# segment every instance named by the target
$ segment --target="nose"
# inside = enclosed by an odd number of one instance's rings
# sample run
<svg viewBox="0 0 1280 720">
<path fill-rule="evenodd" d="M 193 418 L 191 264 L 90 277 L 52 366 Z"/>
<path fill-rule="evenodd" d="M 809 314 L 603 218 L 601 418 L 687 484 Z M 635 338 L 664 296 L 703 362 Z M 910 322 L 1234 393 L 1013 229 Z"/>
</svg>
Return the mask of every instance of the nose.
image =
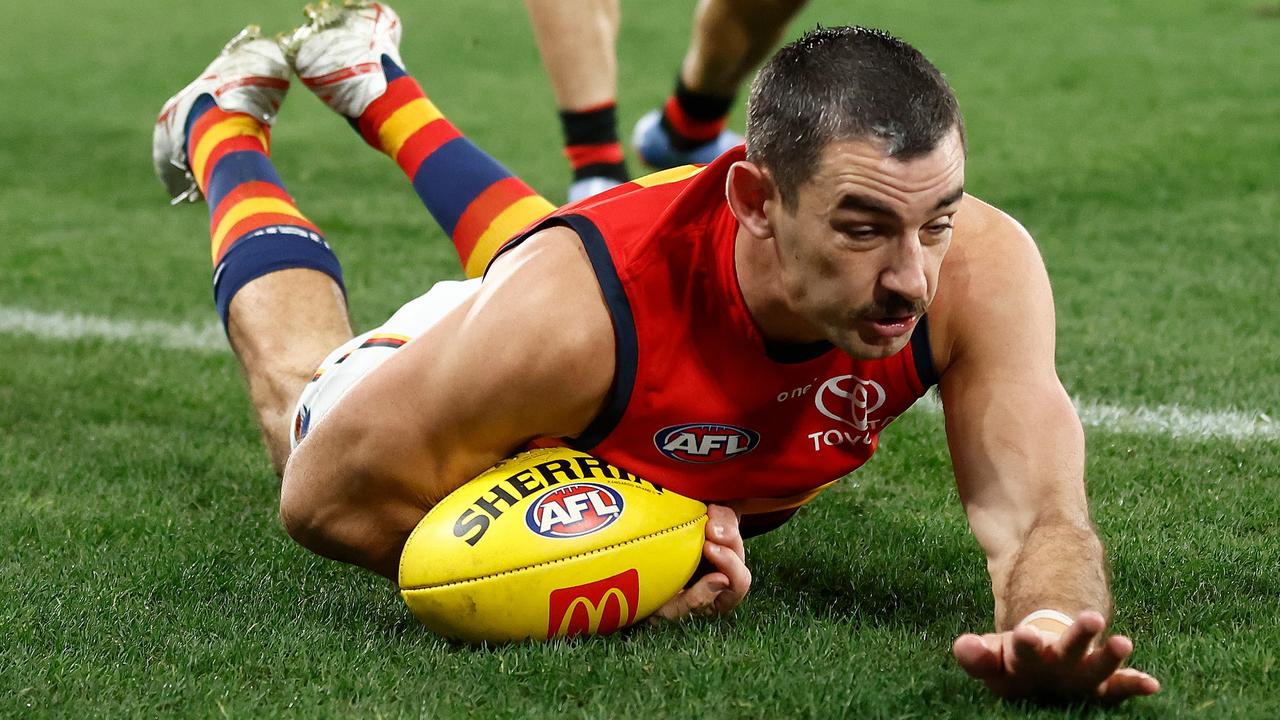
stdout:
<svg viewBox="0 0 1280 720">
<path fill-rule="evenodd" d="M 894 293 L 911 302 L 928 300 L 928 283 L 926 273 L 926 260 L 924 250 L 918 238 L 907 233 L 889 246 L 891 255 L 880 277 L 880 283 L 883 288 Z"/>
</svg>

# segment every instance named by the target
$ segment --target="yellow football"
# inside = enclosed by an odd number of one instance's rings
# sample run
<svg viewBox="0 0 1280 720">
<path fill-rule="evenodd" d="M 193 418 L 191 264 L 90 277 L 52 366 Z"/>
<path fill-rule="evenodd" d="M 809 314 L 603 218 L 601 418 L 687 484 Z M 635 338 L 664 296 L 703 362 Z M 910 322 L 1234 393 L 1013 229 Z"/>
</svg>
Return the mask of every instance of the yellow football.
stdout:
<svg viewBox="0 0 1280 720">
<path fill-rule="evenodd" d="M 611 633 L 651 614 L 688 582 L 701 556 L 708 510 L 701 502 L 670 492 L 587 454 L 561 447 L 526 452 L 500 463 L 446 497 L 425 516 L 407 540 L 398 570 L 401 594 L 408 607 L 430 630 L 447 637 L 474 642 L 495 642 Z"/>
</svg>

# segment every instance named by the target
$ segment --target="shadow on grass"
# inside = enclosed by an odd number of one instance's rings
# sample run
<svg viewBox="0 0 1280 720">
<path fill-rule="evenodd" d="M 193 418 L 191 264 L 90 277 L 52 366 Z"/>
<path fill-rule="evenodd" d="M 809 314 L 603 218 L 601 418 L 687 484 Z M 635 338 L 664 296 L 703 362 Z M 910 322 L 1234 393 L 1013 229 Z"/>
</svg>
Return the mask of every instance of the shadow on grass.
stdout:
<svg viewBox="0 0 1280 720">
<path fill-rule="evenodd" d="M 859 532 L 832 533 L 830 517 L 815 517 L 812 524 L 783 529 L 749 544 L 749 562 L 755 574 L 753 590 L 756 602 L 778 606 L 776 611 L 840 621 L 852 620 L 876 625 L 938 629 L 945 627 L 985 629 L 991 622 L 991 595 L 983 558 L 973 539 L 956 535 L 935 523 L 919 522 L 916 518 L 877 513 L 876 517 L 858 519 L 868 526 Z"/>
</svg>

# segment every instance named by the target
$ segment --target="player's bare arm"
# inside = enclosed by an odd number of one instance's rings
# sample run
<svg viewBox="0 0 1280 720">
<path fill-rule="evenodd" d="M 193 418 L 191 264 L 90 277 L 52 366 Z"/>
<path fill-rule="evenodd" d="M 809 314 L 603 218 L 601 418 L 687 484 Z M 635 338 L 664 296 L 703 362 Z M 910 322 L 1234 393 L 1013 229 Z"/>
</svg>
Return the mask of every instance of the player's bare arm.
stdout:
<svg viewBox="0 0 1280 720">
<path fill-rule="evenodd" d="M 539 233 L 496 260 L 479 291 L 358 384 L 294 452 L 286 469 L 280 510 L 291 535 L 311 550 L 394 578 L 403 542 L 424 514 L 444 496 L 537 437 L 573 437 L 582 433 L 603 406 L 614 376 L 614 336 L 610 317 L 587 257 L 575 232 L 556 226 Z M 675 617 L 709 606 L 725 613 L 741 599 L 749 585 L 736 516 L 720 507 L 712 512 L 705 555 L 718 568 L 663 609 L 662 615 Z"/>
<path fill-rule="evenodd" d="M 959 492 L 972 529 L 987 557 L 995 605 L 995 633 L 961 636 L 954 644 L 954 654 L 965 670 L 1002 696 L 1117 700 L 1158 691 L 1159 683 L 1142 672 L 1119 668 L 1134 649 L 1130 639 L 1103 636 L 1112 608 L 1103 547 L 1090 521 L 1084 482 L 1084 439 L 1080 422 L 1056 372 L 1054 308 L 1047 273 L 1031 238 L 1014 220 L 976 199 L 966 198 L 956 220 L 956 235 L 941 272 L 938 294 L 931 312 L 947 434 Z"/>
<path fill-rule="evenodd" d="M 474 298 L 466 301 L 357 385 L 295 451 L 286 470 L 282 494 L 282 515 L 293 536 L 313 550 L 393 577 L 400 545 L 422 514 L 452 490 L 537 436 L 575 436 L 588 424 L 602 403 L 613 375 L 612 332 L 603 302 L 588 291 L 596 284 L 574 233 L 555 227 L 526 242 L 498 261 Z"/>
</svg>

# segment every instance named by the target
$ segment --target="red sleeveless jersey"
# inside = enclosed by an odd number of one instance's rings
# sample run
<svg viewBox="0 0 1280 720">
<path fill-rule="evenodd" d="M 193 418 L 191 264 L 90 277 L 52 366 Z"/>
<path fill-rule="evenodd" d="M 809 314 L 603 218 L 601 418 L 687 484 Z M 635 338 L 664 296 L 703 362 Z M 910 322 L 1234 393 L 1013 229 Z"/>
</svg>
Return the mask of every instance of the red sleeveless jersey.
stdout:
<svg viewBox="0 0 1280 720">
<path fill-rule="evenodd" d="M 880 431 L 919 398 L 935 380 L 925 317 L 920 320 L 910 344 L 894 356 L 879 360 L 857 360 L 824 343 L 802 346 L 772 346 L 757 329 L 741 294 L 733 261 L 737 224 L 724 198 L 727 168 L 745 155 L 738 147 L 703 168 L 683 167 L 642 178 L 560 210 L 511 242 L 510 247 L 547 225 L 567 225 L 580 235 L 609 306 L 616 337 L 616 376 L 605 408 L 580 437 L 538 441 L 536 445 L 564 444 L 585 451 L 676 492 L 705 501 L 734 502 L 747 514 L 786 510 L 807 502 L 822 488 L 864 464 L 874 452 Z"/>
</svg>

